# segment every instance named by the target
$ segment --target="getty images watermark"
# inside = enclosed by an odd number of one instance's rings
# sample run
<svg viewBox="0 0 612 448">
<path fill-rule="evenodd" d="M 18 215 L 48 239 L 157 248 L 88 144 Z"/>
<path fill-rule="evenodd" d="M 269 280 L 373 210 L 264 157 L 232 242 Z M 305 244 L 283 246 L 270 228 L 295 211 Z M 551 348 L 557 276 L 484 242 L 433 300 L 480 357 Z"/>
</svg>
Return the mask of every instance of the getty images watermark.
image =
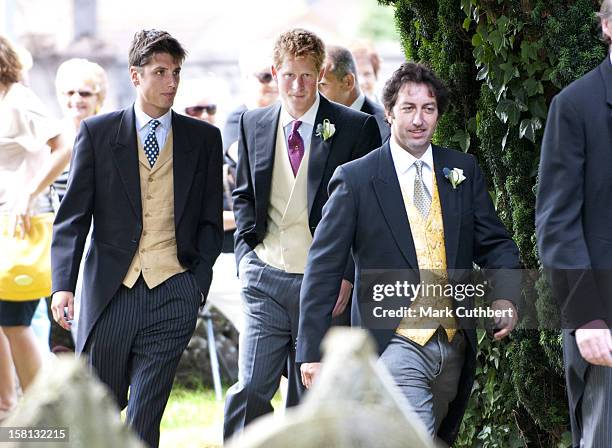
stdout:
<svg viewBox="0 0 612 448">
<path fill-rule="evenodd" d="M 439 325 L 451 325 L 455 328 L 494 328 L 494 322 L 519 315 L 525 297 L 524 272 L 520 270 L 499 270 L 495 271 L 465 270 L 390 270 L 378 269 L 362 271 L 357 290 L 357 297 L 360 314 L 364 326 L 374 329 L 417 328 L 435 328 Z M 506 302 L 495 302 L 503 298 Z"/>
</svg>

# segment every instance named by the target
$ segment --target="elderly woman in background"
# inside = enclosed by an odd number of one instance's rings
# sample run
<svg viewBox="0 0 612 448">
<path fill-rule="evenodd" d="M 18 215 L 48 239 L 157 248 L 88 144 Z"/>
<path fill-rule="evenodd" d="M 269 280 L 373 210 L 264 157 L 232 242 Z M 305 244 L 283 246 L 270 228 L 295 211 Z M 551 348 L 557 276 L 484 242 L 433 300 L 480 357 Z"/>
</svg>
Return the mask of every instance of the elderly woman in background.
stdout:
<svg viewBox="0 0 612 448">
<path fill-rule="evenodd" d="M 62 63 L 58 68 L 55 81 L 57 98 L 64 115 L 64 134 L 68 142 L 73 143 L 83 120 L 99 113 L 104 103 L 106 96 L 108 85 L 106 73 L 100 65 L 86 59 L 74 58 Z M 80 305 L 81 278 L 82 264 L 75 292 L 74 313 L 75 317 L 71 329 L 72 336 L 76 338 Z M 68 165 L 65 170 L 56 180 L 53 185 L 61 202 L 66 190 L 70 167 Z M 88 247 L 90 235 L 87 236 L 86 247 Z"/>
<path fill-rule="evenodd" d="M 0 214 L 8 215 L 9 231 L 15 238 L 25 238 L 30 230 L 30 215 L 52 211 L 48 192 L 50 184 L 62 171 L 70 158 L 70 151 L 63 142 L 59 124 L 48 116 L 42 103 L 32 91 L 21 83 L 22 65 L 14 48 L 6 38 L 0 36 Z M 30 301 L 13 302 L 0 299 L 0 394 L 9 394 L 14 382 L 12 367 L 14 363 L 21 387 L 26 391 L 42 364 L 42 356 L 30 324 L 34 312 L 39 303 L 40 297 L 33 297 Z M 14 397 L 0 397 L 0 420 L 14 403 Z"/>
<path fill-rule="evenodd" d="M 57 97 L 64 116 L 64 134 L 67 142 L 73 143 L 81 123 L 84 119 L 98 114 L 104 103 L 108 85 L 106 73 L 101 66 L 86 59 L 74 58 L 62 63 L 58 68 L 55 81 Z M 61 201 L 64 195 L 67 183 L 69 167 L 67 168 L 53 184 Z"/>
</svg>

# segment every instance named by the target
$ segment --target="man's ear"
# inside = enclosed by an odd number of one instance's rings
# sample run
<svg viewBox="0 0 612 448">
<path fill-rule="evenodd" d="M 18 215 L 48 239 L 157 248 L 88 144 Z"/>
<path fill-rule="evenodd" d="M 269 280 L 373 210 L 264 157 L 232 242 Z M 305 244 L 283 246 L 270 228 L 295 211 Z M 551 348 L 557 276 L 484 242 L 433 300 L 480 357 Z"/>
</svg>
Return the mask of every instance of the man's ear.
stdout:
<svg viewBox="0 0 612 448">
<path fill-rule="evenodd" d="M 342 81 L 342 82 L 344 86 L 347 91 L 352 91 L 354 88 L 356 83 L 356 79 L 355 75 L 351 73 L 347 73 L 344 77 Z"/>
<path fill-rule="evenodd" d="M 392 124 L 394 116 L 392 111 L 389 111 L 385 110 L 385 118 L 387 122 L 387 123 Z"/>
<path fill-rule="evenodd" d="M 134 86 L 138 86 L 140 84 L 139 73 L 140 75 L 139 68 L 134 66 L 130 66 L 129 70 L 130 72 L 130 78 Z"/>
<path fill-rule="evenodd" d="M 271 72 L 272 76 L 275 81 L 279 81 L 277 79 L 277 73 L 276 69 L 274 65 L 272 65 L 271 68 Z"/>
<path fill-rule="evenodd" d="M 601 21 L 601 26 L 603 34 L 612 40 L 612 31 L 610 28 L 610 19 L 608 18 L 602 18 Z"/>
<path fill-rule="evenodd" d="M 318 77 L 318 82 L 320 82 L 323 78 L 325 71 L 325 66 L 324 66 L 320 69 Z"/>
</svg>

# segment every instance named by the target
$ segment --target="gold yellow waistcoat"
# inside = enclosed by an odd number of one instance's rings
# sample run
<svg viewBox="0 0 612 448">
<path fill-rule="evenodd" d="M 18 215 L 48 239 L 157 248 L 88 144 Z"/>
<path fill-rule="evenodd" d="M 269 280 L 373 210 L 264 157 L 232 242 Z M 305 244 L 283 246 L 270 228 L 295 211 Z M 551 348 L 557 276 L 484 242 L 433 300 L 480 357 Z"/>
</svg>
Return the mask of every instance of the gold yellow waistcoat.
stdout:
<svg viewBox="0 0 612 448">
<path fill-rule="evenodd" d="M 402 187 L 402 194 L 409 221 L 420 273 L 421 284 L 439 284 L 443 289 L 448 282 L 443 221 L 436 179 L 434 174 L 432 201 L 426 220 L 414 206 L 412 198 L 408 198 L 404 189 Z M 431 318 L 418 316 L 418 317 L 403 318 L 396 333 L 424 346 L 435 333 L 439 325 L 444 328 L 450 342 L 456 333 L 457 324 L 454 317 Z M 415 310 L 429 308 L 440 310 L 453 310 L 453 299 L 449 297 L 437 297 L 419 295 L 410 306 Z"/>
<path fill-rule="evenodd" d="M 138 137 L 138 148 L 143 228 L 137 251 L 122 283 L 129 288 L 133 287 L 141 273 L 148 287 L 152 289 L 174 275 L 187 270 L 179 262 L 177 256 L 177 247 L 175 233 L 174 209 L 173 170 L 173 145 L 172 130 L 167 137 L 166 141 L 152 169 L 145 155 L 142 143 Z"/>
</svg>

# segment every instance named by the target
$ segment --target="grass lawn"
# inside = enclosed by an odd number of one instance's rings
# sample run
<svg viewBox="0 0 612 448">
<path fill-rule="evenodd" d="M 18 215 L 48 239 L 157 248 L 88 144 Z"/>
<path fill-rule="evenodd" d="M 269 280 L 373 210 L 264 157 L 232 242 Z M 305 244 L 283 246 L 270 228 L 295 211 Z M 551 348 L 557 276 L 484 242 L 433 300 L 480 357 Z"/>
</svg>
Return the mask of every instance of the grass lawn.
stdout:
<svg viewBox="0 0 612 448">
<path fill-rule="evenodd" d="M 160 448 L 216 448 L 222 446 L 222 433 L 224 400 L 216 402 L 214 390 L 210 389 L 204 389 L 190 390 L 175 386 L 171 394 L 161 425 L 161 431 Z M 278 392 L 272 402 L 274 409 L 282 409 L 282 400 Z M 224 399 L 227 387 L 224 387 Z"/>
</svg>

